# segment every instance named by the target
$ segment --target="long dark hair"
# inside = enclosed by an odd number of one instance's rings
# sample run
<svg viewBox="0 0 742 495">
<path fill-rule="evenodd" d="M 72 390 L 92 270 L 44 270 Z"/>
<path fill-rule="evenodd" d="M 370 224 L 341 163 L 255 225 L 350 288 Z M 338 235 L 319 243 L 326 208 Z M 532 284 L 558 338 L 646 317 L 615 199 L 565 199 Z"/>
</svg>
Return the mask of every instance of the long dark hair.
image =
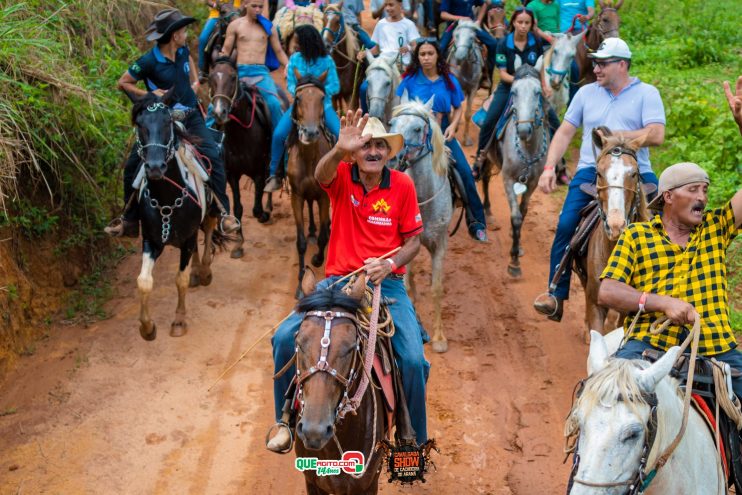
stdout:
<svg viewBox="0 0 742 495">
<path fill-rule="evenodd" d="M 517 7 L 514 11 L 510 19 L 509 26 L 509 32 L 514 32 L 515 28 L 515 20 L 520 14 L 524 13 L 530 16 L 532 22 L 531 27 L 529 32 L 533 32 L 536 25 L 536 22 L 534 14 L 532 10 L 528 8 L 524 7 Z"/>
<path fill-rule="evenodd" d="M 327 55 L 327 53 L 324 42 L 318 30 L 312 25 L 304 24 L 296 27 L 295 32 L 298 43 L 298 49 L 307 63 L 313 63 L 317 60 Z"/>
<path fill-rule="evenodd" d="M 447 88 L 453 91 L 455 87 L 451 78 L 451 74 L 449 66 L 442 54 L 441 50 L 437 42 L 436 42 L 431 39 L 422 39 L 416 46 L 411 58 L 411 61 L 401 78 L 404 78 L 414 76 L 421 68 L 419 57 L 419 52 L 422 46 L 427 45 L 433 46 L 437 54 L 437 62 L 436 67 L 439 74 L 444 80 Z"/>
</svg>

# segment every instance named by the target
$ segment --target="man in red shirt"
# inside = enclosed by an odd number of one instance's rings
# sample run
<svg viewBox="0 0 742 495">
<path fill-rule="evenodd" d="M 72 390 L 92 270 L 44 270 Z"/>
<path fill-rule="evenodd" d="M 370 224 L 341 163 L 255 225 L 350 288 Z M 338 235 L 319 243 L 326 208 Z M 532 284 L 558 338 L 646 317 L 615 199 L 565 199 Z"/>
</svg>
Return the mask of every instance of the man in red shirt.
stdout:
<svg viewBox="0 0 742 495">
<path fill-rule="evenodd" d="M 328 278 L 316 285 L 318 289 L 326 288 L 336 280 L 364 265 L 367 276 L 373 284 L 381 284 L 381 295 L 390 301 L 389 310 L 396 328 L 392 343 L 401 375 L 412 426 L 419 445 L 427 441 L 425 387 L 430 365 L 424 357 L 422 331 L 403 283 L 404 266 L 416 256 L 420 247 L 419 235 L 423 229 L 413 182 L 406 174 L 387 168 L 387 161 L 401 150 L 404 141 L 400 134 L 388 134 L 379 119 L 364 117 L 359 110 L 342 118 L 339 138 L 334 148 L 319 161 L 314 176 L 330 197 L 332 209 L 331 232 L 325 271 Z M 294 339 L 302 320 L 302 314 L 294 314 L 278 328 L 272 340 L 275 370 L 280 371 L 295 353 Z M 280 424 L 284 399 L 295 371 L 294 367 L 274 381 L 275 418 Z M 288 428 L 281 424 L 276 434 L 267 444 L 269 451 L 282 452 L 289 448 L 291 440 Z M 385 260 L 378 257 L 400 246 L 400 251 Z"/>
</svg>

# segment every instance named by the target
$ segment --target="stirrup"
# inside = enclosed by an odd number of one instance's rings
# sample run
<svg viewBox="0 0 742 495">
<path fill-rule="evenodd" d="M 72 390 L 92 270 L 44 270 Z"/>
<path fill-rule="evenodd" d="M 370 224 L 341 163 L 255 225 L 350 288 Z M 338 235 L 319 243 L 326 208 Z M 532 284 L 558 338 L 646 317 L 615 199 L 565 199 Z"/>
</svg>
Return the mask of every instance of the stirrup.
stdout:
<svg viewBox="0 0 742 495">
<path fill-rule="evenodd" d="M 271 426 L 266 435 L 265 445 L 267 446 L 272 437 L 271 436 L 272 432 L 277 429 L 286 428 L 288 431 L 290 439 L 290 443 L 288 448 L 281 451 L 270 451 L 280 454 L 287 454 L 293 450 L 294 438 L 292 430 L 287 423 L 280 421 Z"/>
<path fill-rule="evenodd" d="M 240 229 L 241 223 L 239 219 L 234 216 L 224 212 L 223 211 L 220 215 L 219 227 L 219 231 L 224 234 L 236 232 Z M 229 232 L 225 232 L 224 227 L 224 220 L 228 217 L 233 217 L 236 223 L 234 230 Z"/>
<path fill-rule="evenodd" d="M 555 303 L 554 310 L 551 314 L 547 314 L 537 310 L 540 313 L 545 315 L 550 318 L 556 316 L 559 310 L 559 301 L 555 295 L 549 292 L 545 292 L 537 296 L 537 300 L 544 296 L 550 297 Z"/>
</svg>

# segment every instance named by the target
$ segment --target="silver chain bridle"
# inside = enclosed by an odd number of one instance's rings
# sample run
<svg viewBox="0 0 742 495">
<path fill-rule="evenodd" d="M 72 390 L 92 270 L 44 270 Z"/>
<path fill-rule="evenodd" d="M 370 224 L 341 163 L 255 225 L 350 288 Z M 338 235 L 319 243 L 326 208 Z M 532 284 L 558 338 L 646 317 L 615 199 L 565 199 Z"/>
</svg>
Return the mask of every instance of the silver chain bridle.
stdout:
<svg viewBox="0 0 742 495">
<path fill-rule="evenodd" d="M 156 102 L 146 108 L 147 111 L 152 112 L 156 112 L 160 110 L 166 110 L 170 117 L 170 137 L 167 144 L 153 143 L 142 144 L 138 129 L 136 132 L 136 139 L 137 153 L 140 159 L 144 161 L 145 149 L 152 147 L 165 148 L 167 151 L 165 162 L 169 162 L 173 157 L 175 152 L 175 134 L 172 113 L 168 107 L 163 102 Z"/>
</svg>

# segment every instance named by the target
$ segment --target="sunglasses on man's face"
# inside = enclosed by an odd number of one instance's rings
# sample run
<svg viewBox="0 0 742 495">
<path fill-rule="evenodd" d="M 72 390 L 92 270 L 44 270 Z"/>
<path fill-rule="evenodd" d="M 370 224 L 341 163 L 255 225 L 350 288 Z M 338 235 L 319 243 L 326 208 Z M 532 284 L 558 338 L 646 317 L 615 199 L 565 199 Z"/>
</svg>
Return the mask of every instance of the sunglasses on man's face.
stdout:
<svg viewBox="0 0 742 495">
<path fill-rule="evenodd" d="M 614 63 L 620 62 L 623 60 L 621 59 L 615 59 L 611 60 L 593 60 L 592 62 L 592 66 L 593 68 L 598 67 L 602 68 L 601 69 L 601 70 L 605 68 L 607 66 Z"/>
</svg>

